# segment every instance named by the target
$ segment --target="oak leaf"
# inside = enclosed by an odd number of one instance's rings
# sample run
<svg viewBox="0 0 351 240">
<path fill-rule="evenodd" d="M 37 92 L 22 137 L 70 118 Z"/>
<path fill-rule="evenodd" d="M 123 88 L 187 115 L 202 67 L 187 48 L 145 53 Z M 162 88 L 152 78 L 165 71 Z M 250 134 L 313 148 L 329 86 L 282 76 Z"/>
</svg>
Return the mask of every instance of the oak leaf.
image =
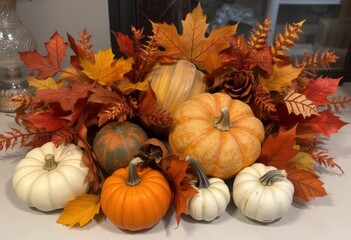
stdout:
<svg viewBox="0 0 351 240">
<path fill-rule="evenodd" d="M 296 156 L 298 152 L 295 148 L 296 126 L 286 131 L 279 131 L 278 135 L 274 137 L 271 134 L 263 143 L 260 156 L 257 161 L 262 163 L 268 165 L 274 166 L 279 169 L 283 169 L 288 166 L 291 159 Z"/>
<path fill-rule="evenodd" d="M 204 69 L 208 72 L 212 72 L 222 61 L 219 53 L 230 46 L 230 42 L 225 38 L 232 36 L 236 33 L 237 25 L 232 26 L 228 25 L 212 29 L 208 36 L 207 36 L 208 23 L 206 23 L 206 16 L 204 15 L 200 4 L 191 12 L 187 14 L 185 20 L 182 20 L 182 34 L 179 34 L 175 25 L 173 24 L 170 25 L 165 23 L 152 23 L 154 33 L 157 34 L 157 42 L 164 48 L 167 55 L 179 59 L 187 60 L 193 63 L 202 69 Z M 210 65 L 208 59 L 211 59 Z"/>
<path fill-rule="evenodd" d="M 90 194 L 84 194 L 76 197 L 75 199 L 68 202 L 67 205 L 62 212 L 60 217 L 58 218 L 57 223 L 73 227 L 78 224 L 82 227 L 91 221 L 94 217 L 94 216 L 100 212 L 100 200 L 98 196 Z"/>
<path fill-rule="evenodd" d="M 259 75 L 258 78 L 258 83 L 264 86 L 270 91 L 280 91 L 282 87 L 287 87 L 291 85 L 292 84 L 292 80 L 296 79 L 300 74 L 303 69 L 303 67 L 295 67 L 290 64 L 285 66 L 280 67 L 276 64 L 273 65 L 272 73 L 271 75 L 265 74 L 267 75 Z"/>
<path fill-rule="evenodd" d="M 291 181 L 294 186 L 294 198 L 300 199 L 301 200 L 307 202 L 317 197 L 322 197 L 326 195 L 326 191 L 324 187 L 324 183 L 314 174 L 313 173 L 291 167 L 290 167 L 285 168 L 285 169 L 288 175 L 288 179 Z"/>
<path fill-rule="evenodd" d="M 52 89 L 57 90 L 57 89 L 62 87 L 63 85 L 63 83 L 61 82 L 56 82 L 53 78 L 49 77 L 45 79 L 41 80 L 36 78 L 32 76 L 31 76 L 27 78 L 27 81 L 29 85 L 37 89 L 35 90 Z"/>
<path fill-rule="evenodd" d="M 56 90 L 52 89 L 46 89 L 38 91 L 37 91 L 35 96 L 33 100 L 33 102 L 39 102 L 41 101 L 47 104 L 54 102 L 59 102 L 63 110 L 68 111 L 72 111 L 74 110 L 74 106 L 79 99 L 87 97 L 88 95 L 92 90 L 95 84 L 86 85 L 86 84 L 78 82 L 76 82 L 69 86 L 63 86 L 60 88 Z"/>
<path fill-rule="evenodd" d="M 297 115 L 301 114 L 304 118 L 308 117 L 312 115 L 319 115 L 318 113 L 317 106 L 310 100 L 306 98 L 306 96 L 300 93 L 293 92 L 293 93 L 288 94 L 284 99 L 284 101 L 288 110 L 289 114 L 293 112 L 296 116 Z"/>
<path fill-rule="evenodd" d="M 323 110 L 325 111 L 320 112 L 319 116 L 314 116 L 307 120 L 301 123 L 299 123 L 303 126 L 307 126 L 317 131 L 322 135 L 326 137 L 330 137 L 331 134 L 337 133 L 340 128 L 347 124 L 347 123 L 339 119 L 341 118 L 337 116 L 328 110 Z"/>
<path fill-rule="evenodd" d="M 44 56 L 40 55 L 38 51 L 36 50 L 25 52 L 20 52 L 19 54 L 22 60 L 29 70 L 35 71 L 39 71 L 36 77 L 38 79 L 44 79 L 55 76 L 55 74 L 61 70 L 61 62 L 66 56 L 65 52 L 66 52 L 68 45 L 59 34 L 58 32 L 55 32 L 53 36 L 50 38 L 49 42 L 45 43 L 45 47 L 47 51 L 48 55 Z"/>
<path fill-rule="evenodd" d="M 117 80 L 122 80 L 124 75 L 132 69 L 133 59 L 131 58 L 125 59 L 121 58 L 116 61 L 115 62 L 114 55 L 111 48 L 105 50 L 100 50 L 95 56 L 95 61 L 93 62 L 86 58 L 80 59 L 80 63 L 84 73 L 90 78 L 96 81 L 102 85 L 108 85 L 112 83 Z"/>
<path fill-rule="evenodd" d="M 160 164 L 163 172 L 169 181 L 170 181 L 173 195 L 173 202 L 176 214 L 177 226 L 180 222 L 180 218 L 181 214 L 186 214 L 187 206 L 187 199 L 196 194 L 197 194 L 197 190 L 189 183 L 192 177 L 187 173 L 189 162 L 184 160 L 181 160 L 179 156 L 171 154 L 161 160 Z"/>
<path fill-rule="evenodd" d="M 304 92 L 307 98 L 314 102 L 317 106 L 319 106 L 324 105 L 329 103 L 328 96 L 335 94 L 339 85 L 341 78 L 336 79 L 327 77 L 323 77 L 321 76 L 317 78 L 317 79 L 309 81 L 309 83 L 306 88 Z"/>
</svg>

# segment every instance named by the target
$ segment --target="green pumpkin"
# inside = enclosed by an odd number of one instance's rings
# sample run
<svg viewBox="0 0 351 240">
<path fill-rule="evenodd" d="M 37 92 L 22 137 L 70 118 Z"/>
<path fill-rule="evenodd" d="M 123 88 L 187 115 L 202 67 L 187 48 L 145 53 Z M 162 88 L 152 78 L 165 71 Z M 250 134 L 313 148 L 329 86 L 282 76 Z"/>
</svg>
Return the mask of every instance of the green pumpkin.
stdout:
<svg viewBox="0 0 351 240">
<path fill-rule="evenodd" d="M 111 175 L 116 169 L 127 167 L 129 163 L 138 152 L 143 143 L 148 139 L 146 134 L 142 128 L 137 125 L 133 123 L 127 122 L 120 124 L 116 122 L 111 122 L 100 129 L 94 139 L 93 144 L 93 150 L 97 159 L 99 165 L 107 174 Z"/>
</svg>

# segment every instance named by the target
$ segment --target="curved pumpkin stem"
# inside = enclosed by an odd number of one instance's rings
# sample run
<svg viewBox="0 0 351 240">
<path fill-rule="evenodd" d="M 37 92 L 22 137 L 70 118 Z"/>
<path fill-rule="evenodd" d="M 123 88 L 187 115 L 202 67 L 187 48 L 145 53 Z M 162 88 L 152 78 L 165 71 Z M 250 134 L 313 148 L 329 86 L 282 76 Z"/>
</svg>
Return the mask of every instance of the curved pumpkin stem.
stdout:
<svg viewBox="0 0 351 240">
<path fill-rule="evenodd" d="M 187 156 L 186 159 L 188 161 L 193 165 L 195 169 L 198 176 L 198 178 L 197 187 L 201 189 L 202 188 L 208 188 L 210 185 L 210 183 L 206 175 L 197 161 L 189 156 Z"/>
<path fill-rule="evenodd" d="M 46 154 L 44 159 L 45 161 L 45 165 L 44 163 L 43 170 L 45 170 L 50 171 L 56 168 L 58 164 L 57 163 L 55 160 L 55 158 L 53 154 Z"/>
<path fill-rule="evenodd" d="M 222 107 L 220 111 L 221 111 L 221 115 L 216 117 L 214 117 L 213 122 L 214 126 L 218 129 L 222 131 L 228 131 L 232 126 L 232 122 L 231 124 L 230 117 L 229 108 L 227 107 Z"/>
<path fill-rule="evenodd" d="M 262 185 L 267 186 L 271 186 L 276 178 L 283 178 L 287 177 L 287 174 L 285 170 L 271 170 L 267 172 L 264 175 L 259 178 L 259 182 L 260 181 Z"/>
<path fill-rule="evenodd" d="M 143 161 L 140 157 L 136 157 L 129 163 L 128 172 L 126 181 L 125 181 L 127 185 L 132 186 L 138 185 L 141 181 L 141 179 L 138 174 L 137 172 L 137 168 L 139 164 L 143 163 Z"/>
</svg>

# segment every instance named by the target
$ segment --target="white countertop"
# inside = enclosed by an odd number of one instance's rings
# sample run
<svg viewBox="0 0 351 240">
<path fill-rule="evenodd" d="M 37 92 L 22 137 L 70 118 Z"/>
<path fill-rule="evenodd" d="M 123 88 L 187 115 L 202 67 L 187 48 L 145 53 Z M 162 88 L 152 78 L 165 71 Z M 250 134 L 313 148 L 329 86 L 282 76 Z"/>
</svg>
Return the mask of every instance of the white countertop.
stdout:
<svg viewBox="0 0 351 240">
<path fill-rule="evenodd" d="M 259 224 L 246 218 L 234 205 L 232 200 L 225 213 L 220 217 L 209 223 L 205 222 L 197 222 L 186 216 L 182 216 L 180 224 L 176 229 L 175 217 L 171 209 L 160 223 L 151 229 L 135 233 L 125 232 L 117 228 L 108 219 L 102 219 L 99 223 L 94 220 L 83 228 L 70 228 L 56 223 L 61 211 L 45 213 L 28 207 L 17 198 L 11 184 L 12 174 L 17 163 L 23 155 L 25 151 L 18 150 L 0 151 L 0 219 L 1 239 L 34 239 L 38 240 L 45 239 L 55 240 L 84 239 L 84 240 L 123 239 L 131 240 L 136 239 L 151 240 L 162 239 L 237 239 L 243 240 L 250 239 L 317 239 L 321 240 L 338 239 L 349 239 L 351 234 L 351 124 L 345 126 L 336 134 L 332 135 L 326 146 L 331 156 L 335 157 L 335 161 L 341 166 L 345 173 L 341 176 L 336 169 L 321 174 L 321 179 L 325 184 L 328 195 L 322 198 L 318 198 L 308 203 L 294 202 L 288 213 L 279 220 L 269 224 Z M 4 133 L 10 127 L 16 126 L 13 120 L 4 113 L 0 113 L 0 132 Z M 340 113 L 342 120 L 351 123 L 351 106 Z M 351 83 L 345 83 L 339 92 L 351 97 Z"/>
</svg>

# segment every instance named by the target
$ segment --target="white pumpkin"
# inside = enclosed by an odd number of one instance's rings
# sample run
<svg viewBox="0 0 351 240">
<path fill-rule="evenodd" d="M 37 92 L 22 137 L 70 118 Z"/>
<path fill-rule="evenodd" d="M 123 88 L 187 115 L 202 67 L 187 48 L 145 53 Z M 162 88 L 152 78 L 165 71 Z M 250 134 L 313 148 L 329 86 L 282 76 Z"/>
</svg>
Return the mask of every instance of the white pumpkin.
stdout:
<svg viewBox="0 0 351 240">
<path fill-rule="evenodd" d="M 194 159 L 188 157 L 187 159 L 194 167 L 196 171 L 198 176 L 198 180 L 197 185 L 193 183 L 193 187 L 199 192 L 197 194 L 189 198 L 187 202 L 187 215 L 189 215 L 196 220 L 200 220 L 211 221 L 220 216 L 226 209 L 229 203 L 231 198 L 229 188 L 223 180 L 219 178 L 207 178 L 200 166 Z"/>
<path fill-rule="evenodd" d="M 57 148 L 51 141 L 42 146 L 31 150 L 24 157 L 17 165 L 12 180 L 12 185 L 19 199 L 31 206 L 43 211 L 49 211 L 65 207 L 66 203 L 78 195 L 86 193 L 89 189 L 89 185 L 86 178 L 88 170 L 82 160 L 83 151 L 75 144 L 62 145 Z"/>
<path fill-rule="evenodd" d="M 266 166 L 261 163 L 256 163 L 243 169 L 236 175 L 233 186 L 233 199 L 235 204 L 241 211 L 244 215 L 252 219 L 262 222 L 271 222 L 283 216 L 287 212 L 291 205 L 293 199 L 294 187 L 292 183 L 286 178 L 287 174 L 284 170 L 278 170 L 272 166 Z"/>
</svg>

